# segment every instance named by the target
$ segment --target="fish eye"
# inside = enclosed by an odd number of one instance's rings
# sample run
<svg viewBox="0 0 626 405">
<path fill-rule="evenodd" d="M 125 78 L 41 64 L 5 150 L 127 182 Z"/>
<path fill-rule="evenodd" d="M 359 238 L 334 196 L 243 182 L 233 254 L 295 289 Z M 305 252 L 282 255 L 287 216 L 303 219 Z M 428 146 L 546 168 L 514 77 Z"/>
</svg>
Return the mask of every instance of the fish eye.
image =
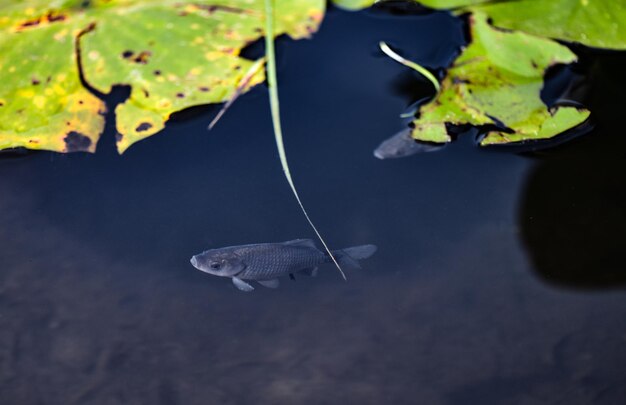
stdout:
<svg viewBox="0 0 626 405">
<path fill-rule="evenodd" d="M 210 264 L 210 268 L 216 270 L 220 269 L 221 265 L 221 263 L 217 262 L 213 262 Z"/>
</svg>

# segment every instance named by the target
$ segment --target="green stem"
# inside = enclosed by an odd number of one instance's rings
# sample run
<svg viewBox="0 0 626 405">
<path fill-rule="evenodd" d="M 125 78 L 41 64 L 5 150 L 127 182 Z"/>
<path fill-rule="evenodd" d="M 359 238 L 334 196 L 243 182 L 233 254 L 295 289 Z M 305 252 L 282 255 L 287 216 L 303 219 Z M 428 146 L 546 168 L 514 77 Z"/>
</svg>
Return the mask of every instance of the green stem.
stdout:
<svg viewBox="0 0 626 405">
<path fill-rule="evenodd" d="M 406 59 L 401 56 L 391 49 L 385 42 L 381 41 L 379 45 L 382 51 L 390 57 L 400 63 L 415 70 L 421 74 L 431 82 L 435 89 L 438 94 L 440 91 L 440 85 L 437 79 L 425 68 L 421 66 L 416 63 Z"/>
<path fill-rule="evenodd" d="M 346 277 L 339 264 L 310 218 L 305 209 L 297 192 L 290 173 L 284 146 L 280 119 L 279 102 L 277 87 L 276 69 L 274 43 L 273 12 L 273 0 L 265 0 L 265 40 L 267 63 L 267 74 L 272 120 L 276 142 L 283 171 L 295 197 L 305 217 L 343 277 L 346 281 Z"/>
</svg>

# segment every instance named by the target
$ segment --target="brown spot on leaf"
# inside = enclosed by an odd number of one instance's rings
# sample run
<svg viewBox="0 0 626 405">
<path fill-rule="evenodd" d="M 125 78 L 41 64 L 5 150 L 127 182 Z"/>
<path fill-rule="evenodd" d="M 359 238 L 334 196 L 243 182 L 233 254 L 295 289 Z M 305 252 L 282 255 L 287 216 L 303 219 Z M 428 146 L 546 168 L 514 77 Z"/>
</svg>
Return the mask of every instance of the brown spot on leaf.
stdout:
<svg viewBox="0 0 626 405">
<path fill-rule="evenodd" d="M 64 21 L 67 17 L 61 13 L 57 14 L 56 15 L 54 11 L 52 11 L 47 14 L 48 21 L 51 22 Z"/>
<path fill-rule="evenodd" d="M 194 6 L 201 10 L 205 11 L 209 14 L 213 14 L 214 12 L 219 11 L 234 13 L 239 14 L 251 14 L 250 10 L 222 5 L 213 5 L 195 4 Z"/>
<path fill-rule="evenodd" d="M 47 14 L 22 22 L 17 29 L 25 29 L 34 27 L 45 24 L 63 21 L 67 19 L 67 15 L 58 12 L 53 10 L 47 12 Z"/>
<path fill-rule="evenodd" d="M 152 124 L 151 124 L 147 122 L 143 122 L 136 127 L 136 132 L 142 132 L 150 129 L 151 127 L 152 129 Z"/>
<path fill-rule="evenodd" d="M 84 101 L 82 100 L 78 100 L 78 102 L 80 105 L 84 104 Z"/>
<path fill-rule="evenodd" d="M 157 76 L 161 75 L 161 71 L 160 70 L 156 70 L 152 73 Z"/>
<path fill-rule="evenodd" d="M 132 59 L 134 63 L 147 64 L 150 56 L 151 56 L 151 52 L 149 51 L 142 51 Z"/>
<path fill-rule="evenodd" d="M 142 89 L 143 93 L 146 98 L 148 98 L 150 94 L 147 89 L 143 88 Z"/>
<path fill-rule="evenodd" d="M 149 51 L 142 51 L 136 54 L 133 51 L 127 50 L 121 54 L 122 58 L 123 58 L 130 61 L 131 62 L 142 64 L 147 64 L 152 53 Z"/>
<path fill-rule="evenodd" d="M 34 76 L 31 80 L 31 84 L 34 85 L 39 85 L 40 83 L 40 81 L 36 78 Z"/>
<path fill-rule="evenodd" d="M 88 151 L 91 145 L 91 139 L 83 134 L 75 131 L 70 131 L 64 139 L 66 146 L 66 151 L 69 152 L 84 151 Z"/>
<path fill-rule="evenodd" d="M 207 92 L 211 89 L 210 88 L 203 86 L 202 86 L 198 88 L 199 91 L 203 92 Z"/>
<path fill-rule="evenodd" d="M 182 93 L 177 93 L 176 96 L 178 98 L 183 98 L 186 96 Z"/>
</svg>

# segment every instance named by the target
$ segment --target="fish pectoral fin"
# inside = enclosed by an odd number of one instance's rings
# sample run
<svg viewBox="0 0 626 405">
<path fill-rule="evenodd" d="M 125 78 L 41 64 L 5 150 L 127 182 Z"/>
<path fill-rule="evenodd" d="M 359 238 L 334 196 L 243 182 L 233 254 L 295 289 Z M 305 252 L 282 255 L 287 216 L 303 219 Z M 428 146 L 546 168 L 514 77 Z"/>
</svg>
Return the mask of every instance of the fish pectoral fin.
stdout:
<svg viewBox="0 0 626 405">
<path fill-rule="evenodd" d="M 268 280 L 257 280 L 258 283 L 265 287 L 270 288 L 276 288 L 279 286 L 280 282 L 278 279 L 270 279 Z"/>
<path fill-rule="evenodd" d="M 232 277 L 232 281 L 236 288 L 237 288 L 242 291 L 247 292 L 254 290 L 254 287 L 242 280 L 236 277 Z"/>
<path fill-rule="evenodd" d="M 318 267 L 313 267 L 309 268 L 306 268 L 300 271 L 302 274 L 313 277 L 317 276 L 318 271 Z"/>
</svg>

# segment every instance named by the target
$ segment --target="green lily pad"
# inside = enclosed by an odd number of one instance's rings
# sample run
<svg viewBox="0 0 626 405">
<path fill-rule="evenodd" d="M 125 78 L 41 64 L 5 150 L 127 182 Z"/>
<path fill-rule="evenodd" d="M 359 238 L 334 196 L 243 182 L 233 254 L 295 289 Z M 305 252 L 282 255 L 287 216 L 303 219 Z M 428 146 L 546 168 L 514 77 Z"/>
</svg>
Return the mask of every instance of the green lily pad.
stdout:
<svg viewBox="0 0 626 405">
<path fill-rule="evenodd" d="M 536 35 L 572 42 L 576 42 L 593 47 L 621 50 L 626 48 L 626 2 L 622 0 L 412 0 L 427 7 L 438 9 L 449 9 L 459 14 L 469 11 L 475 12 L 480 11 L 486 13 L 491 19 L 493 24 L 498 27 L 522 31 Z M 350 10 L 356 10 L 372 6 L 377 1 L 373 0 L 332 0 L 338 6 Z"/>
<path fill-rule="evenodd" d="M 259 64 L 239 56 L 244 47 L 264 35 L 264 0 L 219 0 L 208 1 L 168 0 L 156 2 L 147 0 L 100 0 L 94 1 L 68 0 L 56 2 L 8 0 L 0 4 L 0 78 L 0 148 L 23 147 L 63 152 L 83 150 L 93 152 L 103 128 L 104 103 L 81 85 L 78 58 L 87 84 L 100 92 L 109 93 L 113 85 L 130 85 L 131 97 L 116 108 L 117 146 L 120 154 L 135 142 L 159 131 L 172 113 L 195 105 L 223 102 L 263 81 L 265 75 Z M 275 35 L 287 34 L 294 38 L 308 37 L 317 30 L 323 16 L 325 4 L 323 0 L 282 0 L 275 2 Z"/>
<path fill-rule="evenodd" d="M 518 30 L 537 35 L 573 42 L 577 42 L 593 47 L 613 49 L 626 49 L 626 1 L 621 0 L 552 0 L 548 1 L 520 0 L 513 2 L 488 4 L 472 7 L 472 10 L 485 12 L 492 20 L 494 25 L 505 28 Z"/>
<path fill-rule="evenodd" d="M 484 0 L 415 0 L 426 6 L 439 9 L 450 9 L 455 8 L 459 12 L 473 11 L 486 13 L 495 26 L 515 30 L 519 30 L 536 35 L 573 42 L 577 42 L 593 47 L 612 49 L 626 49 L 626 2 L 618 0 L 507 0 L 502 1 Z"/>
<path fill-rule="evenodd" d="M 451 140 L 446 130 L 446 124 L 505 125 L 510 131 L 492 131 L 482 141 L 483 145 L 550 138 L 585 121 L 590 114 L 587 110 L 568 107 L 557 107 L 550 112 L 540 97 L 545 69 L 553 65 L 570 63 L 576 60 L 576 56 L 567 48 L 553 41 L 519 32 L 505 32 L 488 25 L 486 14 L 476 13 L 470 18 L 472 42 L 455 61 L 441 85 L 441 90 L 433 101 L 420 107 L 419 118 L 414 121 L 413 138 L 423 141 L 445 143 Z"/>
</svg>

